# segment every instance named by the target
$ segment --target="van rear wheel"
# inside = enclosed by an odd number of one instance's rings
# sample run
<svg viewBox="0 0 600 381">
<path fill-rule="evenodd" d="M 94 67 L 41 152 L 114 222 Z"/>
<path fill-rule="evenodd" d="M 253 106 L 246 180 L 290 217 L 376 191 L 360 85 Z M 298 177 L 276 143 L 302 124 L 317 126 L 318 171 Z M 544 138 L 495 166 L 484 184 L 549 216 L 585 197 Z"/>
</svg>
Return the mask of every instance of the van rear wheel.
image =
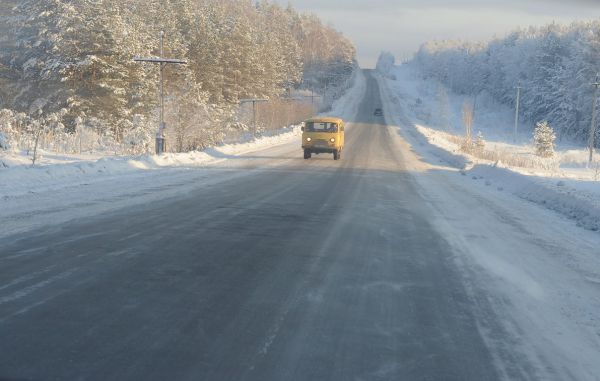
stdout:
<svg viewBox="0 0 600 381">
<path fill-rule="evenodd" d="M 311 153 L 310 151 L 305 149 L 304 152 L 304 159 L 310 159 L 311 157 Z"/>
</svg>

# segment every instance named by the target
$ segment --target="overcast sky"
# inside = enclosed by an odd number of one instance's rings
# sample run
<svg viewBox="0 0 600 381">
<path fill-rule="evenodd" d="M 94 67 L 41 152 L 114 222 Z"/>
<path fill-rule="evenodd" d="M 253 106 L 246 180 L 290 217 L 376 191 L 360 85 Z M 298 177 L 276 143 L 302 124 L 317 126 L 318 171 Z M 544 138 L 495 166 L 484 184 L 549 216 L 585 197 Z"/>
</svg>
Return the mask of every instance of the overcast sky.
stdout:
<svg viewBox="0 0 600 381">
<path fill-rule="evenodd" d="M 358 57 L 362 67 L 373 67 L 381 50 L 391 51 L 398 60 L 410 57 L 424 41 L 435 39 L 455 39 L 486 40 L 496 36 L 500 37 L 520 26 L 541 25 L 554 21 L 562 23 L 569 23 L 575 20 L 587 20 L 600 17 L 600 0 L 290 0 L 291 4 L 298 10 L 315 13 L 326 22 L 332 24 L 354 42 L 358 50 Z M 284 5 L 289 2 L 285 0 L 278 0 Z"/>
</svg>

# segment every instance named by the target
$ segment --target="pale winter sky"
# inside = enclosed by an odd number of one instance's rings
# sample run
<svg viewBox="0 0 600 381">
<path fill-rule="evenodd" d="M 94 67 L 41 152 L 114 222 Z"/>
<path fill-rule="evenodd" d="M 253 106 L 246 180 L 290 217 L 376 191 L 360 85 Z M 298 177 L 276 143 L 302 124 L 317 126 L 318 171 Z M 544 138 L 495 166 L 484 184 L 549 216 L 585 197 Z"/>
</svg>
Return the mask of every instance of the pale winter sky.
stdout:
<svg viewBox="0 0 600 381">
<path fill-rule="evenodd" d="M 496 36 L 501 37 L 520 26 L 541 25 L 552 22 L 569 23 L 575 20 L 587 20 L 600 17 L 600 0 L 353 0 L 290 0 L 291 4 L 298 10 L 317 14 L 324 21 L 333 25 L 354 41 L 358 50 L 358 57 L 362 67 L 373 67 L 379 54 L 383 49 L 392 52 L 398 61 L 411 56 L 423 42 L 433 39 L 453 39 L 486 40 Z M 283 5 L 287 4 L 287 0 L 279 0 Z"/>
</svg>

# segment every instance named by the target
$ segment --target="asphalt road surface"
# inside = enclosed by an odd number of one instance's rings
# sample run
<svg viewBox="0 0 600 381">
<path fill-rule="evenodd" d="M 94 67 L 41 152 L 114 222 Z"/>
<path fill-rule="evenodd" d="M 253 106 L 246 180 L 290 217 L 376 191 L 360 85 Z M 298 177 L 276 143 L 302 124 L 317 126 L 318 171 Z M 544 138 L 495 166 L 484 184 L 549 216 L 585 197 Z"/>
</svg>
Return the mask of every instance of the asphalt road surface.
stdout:
<svg viewBox="0 0 600 381">
<path fill-rule="evenodd" d="M 406 149 L 374 109 L 382 107 L 378 84 L 367 72 L 367 90 L 355 120 L 351 120 L 341 161 L 322 154 L 304 161 L 298 144 L 230 160 L 228 166 L 204 171 L 238 173 L 213 184 L 151 204 L 139 205 L 9 237 L 0 249 L 0 380 L 496 380 L 502 376 L 497 361 L 482 336 L 476 317 L 485 316 L 488 327 L 494 327 L 496 317 L 458 267 L 448 242 L 432 225 L 430 207 L 426 205 L 405 159 Z M 527 360 L 505 352 L 503 361 L 520 363 L 514 379 L 526 378 Z"/>
</svg>

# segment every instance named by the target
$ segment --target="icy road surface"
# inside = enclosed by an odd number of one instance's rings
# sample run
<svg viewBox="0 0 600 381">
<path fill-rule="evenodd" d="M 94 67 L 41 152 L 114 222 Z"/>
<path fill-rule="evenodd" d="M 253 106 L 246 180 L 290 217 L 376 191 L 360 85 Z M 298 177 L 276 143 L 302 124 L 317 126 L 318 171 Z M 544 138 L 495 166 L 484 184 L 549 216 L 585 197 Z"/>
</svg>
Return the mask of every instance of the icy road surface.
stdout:
<svg viewBox="0 0 600 381">
<path fill-rule="evenodd" d="M 594 380 L 600 378 L 600 237 L 577 227 L 573 222 L 510 195 L 475 183 L 451 168 L 427 163 L 398 133 L 409 129 L 410 120 L 397 127 L 372 113 L 382 107 L 387 115 L 402 111 L 383 96 L 374 75 L 367 71 L 367 89 L 347 132 L 347 148 L 339 162 L 324 154 L 303 161 L 298 141 L 240 156 L 233 156 L 206 168 L 160 172 L 135 178 L 120 192 L 108 188 L 106 198 L 85 199 L 95 186 L 84 187 L 69 206 L 44 209 L 45 219 L 74 207 L 91 215 L 6 236 L 0 246 L 0 379 L 65 380 L 493 380 Z M 100 213 L 97 203 L 115 203 L 119 208 Z"/>
</svg>

